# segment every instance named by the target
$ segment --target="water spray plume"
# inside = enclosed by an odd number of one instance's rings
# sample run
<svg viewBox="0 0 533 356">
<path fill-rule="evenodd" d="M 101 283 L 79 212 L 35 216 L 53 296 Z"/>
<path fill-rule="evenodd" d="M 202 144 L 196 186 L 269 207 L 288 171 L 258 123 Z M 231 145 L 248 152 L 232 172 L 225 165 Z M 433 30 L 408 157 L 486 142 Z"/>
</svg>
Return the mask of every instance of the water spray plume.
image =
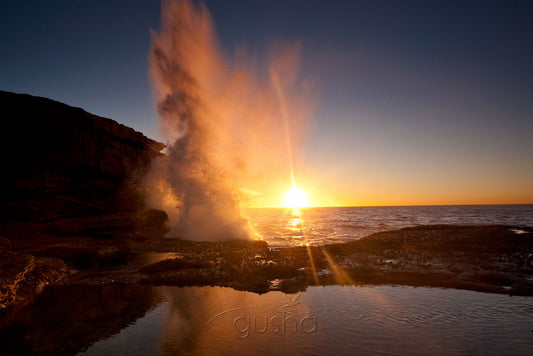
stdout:
<svg viewBox="0 0 533 356">
<path fill-rule="evenodd" d="M 305 99 L 309 91 L 297 86 L 297 70 L 301 46 L 288 46 L 274 51 L 266 76 L 259 71 L 254 60 L 247 57 L 245 48 L 238 48 L 234 61 L 229 61 L 221 55 L 214 28 L 213 20 L 204 4 L 196 5 L 189 1 L 169 1 L 162 1 L 161 33 L 152 32 L 152 48 L 150 56 L 151 75 L 153 80 L 161 128 L 168 145 L 166 157 L 156 161 L 147 177 L 147 201 L 151 206 L 165 210 L 169 214 L 173 234 L 184 238 L 205 240 L 210 239 L 249 238 L 250 234 L 247 221 L 242 217 L 241 208 L 246 201 L 269 194 L 269 189 L 282 181 L 281 175 L 288 171 L 294 183 L 293 152 L 301 132 L 309 106 Z"/>
</svg>

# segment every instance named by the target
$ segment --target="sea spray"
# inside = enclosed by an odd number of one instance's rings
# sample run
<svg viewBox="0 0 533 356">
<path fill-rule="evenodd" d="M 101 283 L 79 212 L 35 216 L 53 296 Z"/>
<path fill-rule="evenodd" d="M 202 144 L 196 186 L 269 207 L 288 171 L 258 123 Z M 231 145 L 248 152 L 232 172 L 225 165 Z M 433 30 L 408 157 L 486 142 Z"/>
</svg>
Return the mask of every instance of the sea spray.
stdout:
<svg viewBox="0 0 533 356">
<path fill-rule="evenodd" d="M 292 160 L 310 107 L 308 101 L 309 87 L 297 81 L 301 45 L 277 46 L 265 70 L 261 73 L 253 56 L 248 56 L 244 47 L 235 50 L 235 60 L 229 61 L 222 56 L 217 41 L 212 19 L 204 4 L 196 6 L 191 1 L 162 1 L 162 16 L 160 34 L 152 32 L 152 47 L 150 57 L 151 73 L 154 85 L 161 128 L 168 145 L 166 156 L 154 162 L 146 180 L 148 204 L 166 211 L 169 215 L 173 234 L 187 239 L 208 240 L 235 238 L 249 238 L 251 234 L 247 222 L 241 215 L 241 206 L 252 199 L 272 196 L 274 190 L 286 185 L 293 174 Z"/>
</svg>

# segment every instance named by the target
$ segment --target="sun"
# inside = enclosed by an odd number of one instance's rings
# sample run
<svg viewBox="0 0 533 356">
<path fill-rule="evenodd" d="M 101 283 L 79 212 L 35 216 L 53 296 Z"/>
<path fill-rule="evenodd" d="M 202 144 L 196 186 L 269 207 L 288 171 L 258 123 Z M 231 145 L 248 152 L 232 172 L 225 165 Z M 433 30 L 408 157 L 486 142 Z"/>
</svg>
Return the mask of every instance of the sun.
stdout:
<svg viewBox="0 0 533 356">
<path fill-rule="evenodd" d="M 309 207 L 310 203 L 306 193 L 298 187 L 293 187 L 287 191 L 284 197 L 283 206 L 286 208 L 296 208 Z"/>
</svg>

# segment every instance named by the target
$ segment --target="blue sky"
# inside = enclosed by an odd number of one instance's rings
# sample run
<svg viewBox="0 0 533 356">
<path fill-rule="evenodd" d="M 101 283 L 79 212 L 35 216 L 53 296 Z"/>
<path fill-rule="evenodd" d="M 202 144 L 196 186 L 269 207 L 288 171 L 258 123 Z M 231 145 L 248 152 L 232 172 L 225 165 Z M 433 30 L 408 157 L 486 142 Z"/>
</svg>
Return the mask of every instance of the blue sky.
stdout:
<svg viewBox="0 0 533 356">
<path fill-rule="evenodd" d="M 314 189 L 328 186 L 331 204 L 403 204 L 492 203 L 533 202 L 533 2 L 525 1 L 205 1 L 215 21 L 222 50 L 230 57 L 236 45 L 243 45 L 260 56 L 265 55 L 272 41 L 299 41 L 303 44 L 302 76 L 313 80 L 317 93 L 316 108 L 303 152 L 300 175 L 314 176 Z M 160 7 L 159 1 L 52 1 L 3 2 L 0 14 L 0 38 L 2 45 L 0 60 L 0 89 L 48 97 L 118 121 L 158 139 L 159 135 L 148 68 L 150 28 L 159 29 Z"/>
</svg>

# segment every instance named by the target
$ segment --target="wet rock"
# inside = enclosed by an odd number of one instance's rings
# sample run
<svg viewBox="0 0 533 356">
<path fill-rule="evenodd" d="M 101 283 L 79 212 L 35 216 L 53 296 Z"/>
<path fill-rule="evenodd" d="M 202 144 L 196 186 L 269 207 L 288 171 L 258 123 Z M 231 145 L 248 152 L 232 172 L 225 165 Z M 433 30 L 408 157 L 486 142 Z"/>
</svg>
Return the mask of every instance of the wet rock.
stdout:
<svg viewBox="0 0 533 356">
<path fill-rule="evenodd" d="M 281 280 L 279 284 L 279 290 L 287 294 L 293 294 L 301 291 L 305 291 L 307 288 L 308 283 L 305 279 L 299 278 L 293 278 L 295 279 L 291 279 Z"/>
<path fill-rule="evenodd" d="M 178 259 L 169 259 L 145 266 L 139 269 L 139 272 L 147 274 L 153 274 L 168 271 L 173 271 L 187 269 L 196 269 L 203 268 L 207 267 L 208 263 L 197 263 L 193 261 L 188 261 L 185 259 L 180 258 Z"/>
<path fill-rule="evenodd" d="M 57 283 L 72 272 L 65 264 L 62 260 L 53 258 L 43 257 L 39 258 L 29 255 L 10 252 L 6 252 L 1 256 L 0 263 L 0 325 L 7 321 L 13 313 L 21 307 L 32 301 L 43 289 L 46 285 Z"/>
</svg>

